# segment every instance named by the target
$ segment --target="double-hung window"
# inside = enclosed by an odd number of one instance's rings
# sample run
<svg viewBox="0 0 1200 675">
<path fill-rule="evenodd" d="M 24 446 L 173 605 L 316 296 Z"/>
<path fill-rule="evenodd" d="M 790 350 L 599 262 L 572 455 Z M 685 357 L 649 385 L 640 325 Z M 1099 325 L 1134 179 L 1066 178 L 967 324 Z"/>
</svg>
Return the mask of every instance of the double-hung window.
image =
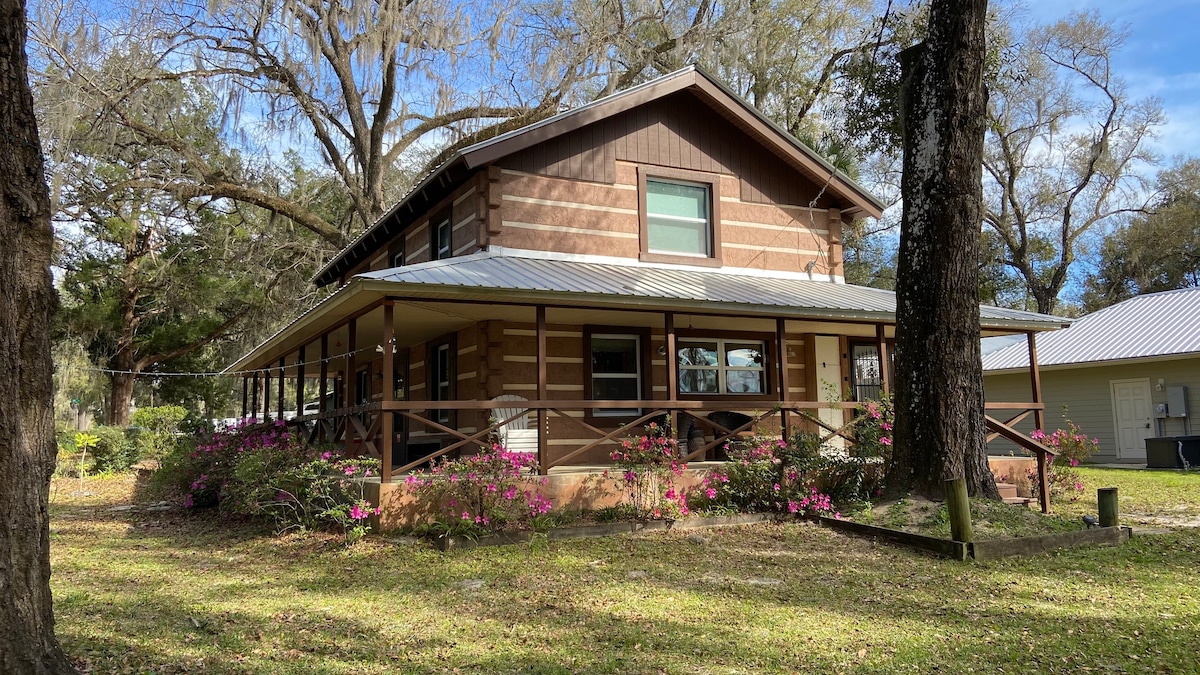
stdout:
<svg viewBox="0 0 1200 675">
<path fill-rule="evenodd" d="M 652 262 L 662 262 L 708 266 L 721 266 L 720 185 L 721 177 L 716 174 L 687 170 L 658 167 L 640 167 L 639 172 L 640 259 Z"/>
<path fill-rule="evenodd" d="M 431 221 L 431 243 L 430 247 L 432 260 L 439 260 L 450 258 L 452 254 L 452 225 L 450 212 L 447 211 Z"/>
<path fill-rule="evenodd" d="M 678 344 L 678 386 L 680 394 L 763 394 L 766 389 L 766 369 L 765 346 L 763 342 L 731 339 L 679 339 Z"/>
<path fill-rule="evenodd" d="M 640 336 L 634 335 L 592 333 L 590 341 L 591 373 L 591 399 L 596 400 L 636 400 L 641 398 L 642 382 L 640 347 Z M 639 414 L 639 409 L 595 409 L 594 416 L 626 416 Z"/>
<path fill-rule="evenodd" d="M 713 251 L 712 242 L 711 197 L 709 185 L 660 180 L 648 178 L 645 182 L 646 188 L 646 208 L 647 250 L 651 253 L 700 257 L 711 257 Z"/>
</svg>

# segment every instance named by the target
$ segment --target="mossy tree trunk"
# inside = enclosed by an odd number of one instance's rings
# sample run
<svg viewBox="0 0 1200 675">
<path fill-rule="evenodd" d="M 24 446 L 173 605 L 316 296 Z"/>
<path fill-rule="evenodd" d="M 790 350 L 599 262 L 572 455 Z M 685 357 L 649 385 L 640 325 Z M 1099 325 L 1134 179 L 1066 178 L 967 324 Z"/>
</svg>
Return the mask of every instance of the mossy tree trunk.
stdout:
<svg viewBox="0 0 1200 675">
<path fill-rule="evenodd" d="M 0 362 L 0 674 L 39 674 L 75 672 L 56 641 L 50 584 L 48 493 L 56 455 L 51 401 L 50 316 L 55 303 L 49 267 L 53 241 L 49 199 L 43 172 L 43 162 L 27 75 L 25 6 L 22 0 L 0 0 L 0 243 Z"/>
<path fill-rule="evenodd" d="M 895 450 L 887 481 L 892 494 L 911 492 L 940 499 L 945 479 L 965 478 L 971 495 L 999 498 L 998 491 L 987 465 L 980 346 L 978 258 L 982 212 L 981 176 L 987 97 L 983 82 L 987 0 L 933 0 L 927 40 L 900 53 L 903 76 L 901 104 L 904 155 L 902 185 L 903 206 L 897 287 L 897 332 L 895 356 Z"/>
</svg>

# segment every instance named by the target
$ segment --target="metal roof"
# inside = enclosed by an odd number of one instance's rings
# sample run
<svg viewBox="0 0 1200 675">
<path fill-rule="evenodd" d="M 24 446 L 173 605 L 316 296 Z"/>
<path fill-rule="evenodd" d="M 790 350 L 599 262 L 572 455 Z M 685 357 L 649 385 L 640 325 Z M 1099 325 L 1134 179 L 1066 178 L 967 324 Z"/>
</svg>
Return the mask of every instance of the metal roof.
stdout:
<svg viewBox="0 0 1200 675">
<path fill-rule="evenodd" d="M 1200 289 L 1194 288 L 1163 292 L 1135 297 L 1077 319 L 1068 329 L 1036 336 L 1039 365 L 1043 367 L 1176 355 L 1200 352 Z M 984 354 L 983 365 L 985 370 L 993 371 L 1028 367 L 1027 347 L 1022 343 L 1013 345 Z"/>
<path fill-rule="evenodd" d="M 798 273 L 773 275 L 751 271 L 710 270 L 639 263 L 621 264 L 482 252 L 472 255 L 363 274 L 358 278 L 393 283 L 396 295 L 414 293 L 424 297 L 480 298 L 482 294 L 512 300 L 537 300 L 556 304 L 618 307 L 634 305 L 697 310 L 746 312 L 790 317 L 892 322 L 895 316 L 895 295 L 890 291 L 803 278 Z M 1046 330 L 1064 327 L 1070 320 L 1023 311 L 981 305 L 981 322 L 984 327 L 1026 330 Z"/>
</svg>

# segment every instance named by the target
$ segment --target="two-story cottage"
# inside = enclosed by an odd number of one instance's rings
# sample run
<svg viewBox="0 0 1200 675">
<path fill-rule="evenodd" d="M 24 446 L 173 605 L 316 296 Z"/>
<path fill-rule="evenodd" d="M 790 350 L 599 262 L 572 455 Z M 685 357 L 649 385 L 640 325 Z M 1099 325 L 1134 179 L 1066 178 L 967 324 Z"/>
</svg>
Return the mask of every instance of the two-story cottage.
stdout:
<svg viewBox="0 0 1200 675">
<path fill-rule="evenodd" d="M 843 425 L 840 397 L 870 398 L 888 390 L 887 354 L 895 323 L 893 293 L 844 284 L 840 235 L 844 221 L 881 215 L 882 203 L 701 70 L 689 68 L 457 152 L 319 272 L 315 282 L 340 289 L 231 366 L 229 372 L 243 373 L 243 415 L 263 418 L 296 408 L 315 433 L 382 458 L 384 483 L 437 455 L 472 447 L 491 431 L 501 430 L 510 444 L 538 452 L 541 468 L 605 462 L 622 428 L 671 413 L 681 434 L 691 437 L 691 459 L 710 457 L 730 433 L 757 425 L 787 425 L 789 411 L 814 413 L 831 430 Z M 1063 326 L 1060 318 L 983 306 L 980 315 L 985 334 L 1031 333 Z M 1039 411 L 1035 368 L 1031 401 L 994 407 Z"/>
</svg>

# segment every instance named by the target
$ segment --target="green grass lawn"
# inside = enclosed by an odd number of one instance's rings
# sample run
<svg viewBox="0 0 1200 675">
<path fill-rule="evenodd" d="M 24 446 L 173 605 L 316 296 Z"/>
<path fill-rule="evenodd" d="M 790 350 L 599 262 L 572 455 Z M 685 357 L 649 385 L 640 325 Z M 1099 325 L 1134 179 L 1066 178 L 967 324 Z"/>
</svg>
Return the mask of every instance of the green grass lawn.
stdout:
<svg viewBox="0 0 1200 675">
<path fill-rule="evenodd" d="M 669 532 L 439 553 L 423 546 L 398 545 L 374 536 L 349 550 L 326 536 L 275 536 L 259 528 L 181 512 L 109 511 L 111 505 L 130 503 L 133 484 L 127 477 L 88 481 L 89 497 L 72 497 L 76 481 L 60 483 L 52 505 L 53 582 L 60 640 L 81 665 L 97 673 L 338 673 L 511 672 L 712 673 L 932 673 L 1197 672 L 1200 622 L 1200 529 L 1143 537 L 1117 548 L 1079 549 L 1024 559 L 965 563 L 936 559 L 803 524 L 768 524 L 686 534 Z M 1121 486 L 1124 509 L 1199 513 L 1200 476 L 1086 469 L 1088 487 Z M 1062 512 L 1071 517 L 1085 505 L 1063 505 Z"/>
</svg>

